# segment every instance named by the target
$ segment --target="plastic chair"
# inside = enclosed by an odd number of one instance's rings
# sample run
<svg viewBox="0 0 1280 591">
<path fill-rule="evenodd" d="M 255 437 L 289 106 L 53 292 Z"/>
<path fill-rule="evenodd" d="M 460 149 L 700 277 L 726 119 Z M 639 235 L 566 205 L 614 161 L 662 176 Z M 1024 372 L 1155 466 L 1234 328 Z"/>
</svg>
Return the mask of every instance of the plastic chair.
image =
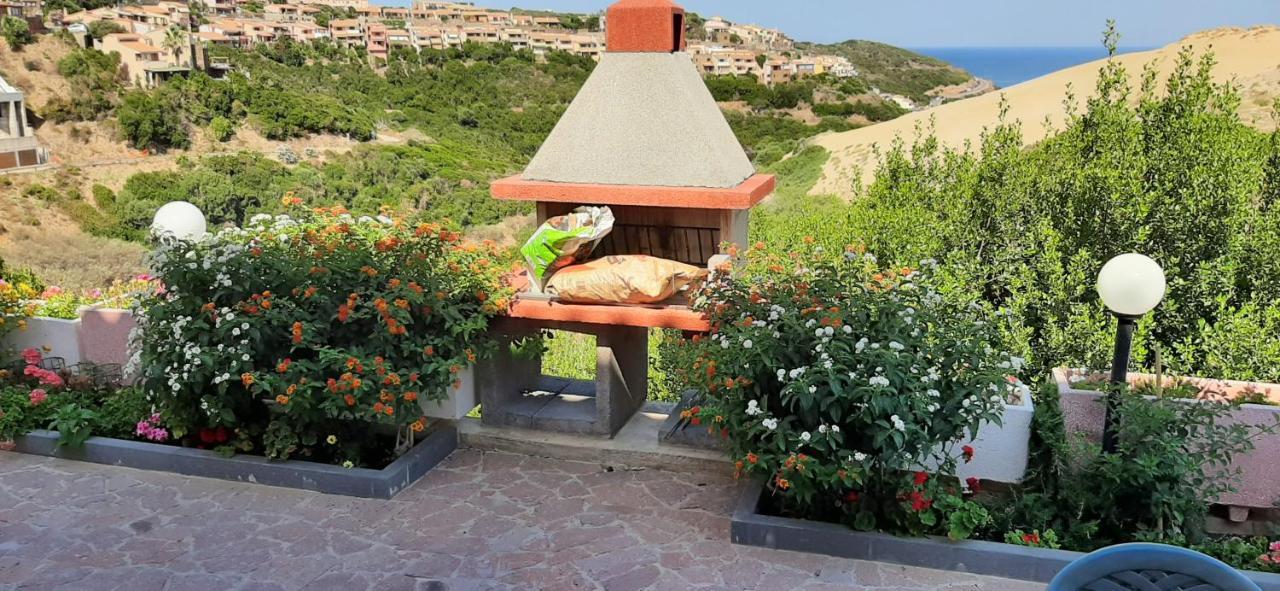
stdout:
<svg viewBox="0 0 1280 591">
<path fill-rule="evenodd" d="M 1070 564 L 1053 578 L 1047 591 L 1261 591 L 1259 587 L 1233 568 L 1214 558 L 1185 548 L 1153 543 L 1128 543 L 1108 547 L 1095 551 Z"/>
</svg>

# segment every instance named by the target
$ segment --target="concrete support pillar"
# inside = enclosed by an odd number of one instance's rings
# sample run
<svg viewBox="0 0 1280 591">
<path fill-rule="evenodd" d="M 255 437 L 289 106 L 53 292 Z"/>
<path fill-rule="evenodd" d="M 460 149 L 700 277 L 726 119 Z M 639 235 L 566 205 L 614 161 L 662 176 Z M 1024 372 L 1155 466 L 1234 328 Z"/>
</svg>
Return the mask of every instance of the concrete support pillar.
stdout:
<svg viewBox="0 0 1280 591">
<path fill-rule="evenodd" d="M 609 434 L 617 433 L 643 404 L 647 396 L 648 354 L 648 330 L 643 328 L 620 326 L 604 326 L 596 333 L 597 341 L 597 357 L 596 398 L 597 424 L 601 427 L 607 425 Z"/>
<path fill-rule="evenodd" d="M 24 137 L 32 135 L 26 126 L 24 101 L 18 101 L 11 104 L 15 124 L 13 128 L 16 130 L 15 137 Z"/>
<path fill-rule="evenodd" d="M 587 434 L 613 437 L 643 405 L 647 395 L 648 357 L 648 329 L 634 327 L 504 318 L 495 321 L 490 330 L 498 349 L 492 357 L 478 362 L 475 373 L 477 393 L 480 399 L 482 420 L 486 425 L 519 427 L 565 433 Z M 541 359 L 521 359 L 511 352 L 511 344 L 529 337 L 537 338 L 542 329 L 560 329 L 596 336 L 596 377 L 590 382 L 542 375 Z M 532 390 L 544 391 L 542 396 L 525 395 Z"/>
</svg>

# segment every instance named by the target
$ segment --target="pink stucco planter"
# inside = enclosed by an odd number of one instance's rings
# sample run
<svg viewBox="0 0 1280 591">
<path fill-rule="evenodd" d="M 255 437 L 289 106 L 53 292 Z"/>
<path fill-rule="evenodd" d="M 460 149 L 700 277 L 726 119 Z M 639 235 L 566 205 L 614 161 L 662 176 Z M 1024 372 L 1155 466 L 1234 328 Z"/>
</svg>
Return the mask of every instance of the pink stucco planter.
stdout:
<svg viewBox="0 0 1280 591">
<path fill-rule="evenodd" d="M 131 311 L 123 309 L 91 307 L 81 309 L 81 323 L 79 336 L 82 359 L 99 364 L 112 363 L 124 365 L 130 357 L 129 339 L 131 332 L 136 325 Z"/>
<path fill-rule="evenodd" d="M 1280 445 L 1280 433 L 1270 433 L 1255 439 L 1255 451 L 1236 457 L 1232 464 L 1242 470 L 1237 492 L 1222 494 L 1215 502 L 1232 507 L 1251 508 L 1272 508 L 1280 497 Z M 1072 370 L 1060 368 L 1053 372 L 1061 397 L 1061 405 L 1068 434 L 1081 433 L 1093 441 L 1100 441 L 1104 420 L 1104 395 L 1099 392 L 1074 388 L 1071 384 Z M 1183 378 L 1201 387 L 1201 397 L 1233 397 L 1243 392 L 1261 392 L 1270 400 L 1280 403 L 1280 384 L 1255 383 L 1201 378 Z M 1237 423 L 1271 425 L 1280 419 L 1280 406 L 1245 404 L 1231 415 L 1230 422 Z M 1130 384 L 1154 381 L 1155 376 L 1148 374 L 1130 374 Z"/>
</svg>

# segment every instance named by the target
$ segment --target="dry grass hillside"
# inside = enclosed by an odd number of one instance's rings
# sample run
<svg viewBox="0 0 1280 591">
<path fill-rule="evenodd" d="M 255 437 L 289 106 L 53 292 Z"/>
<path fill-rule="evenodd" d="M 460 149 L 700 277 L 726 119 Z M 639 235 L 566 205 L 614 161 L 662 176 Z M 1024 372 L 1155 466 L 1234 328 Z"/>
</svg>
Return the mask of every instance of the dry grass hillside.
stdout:
<svg viewBox="0 0 1280 591">
<path fill-rule="evenodd" d="M 1081 103 L 1087 97 L 1095 84 L 1101 62 L 1092 62 L 1059 71 L 1000 91 L 909 114 L 891 121 L 855 130 L 818 136 L 814 142 L 832 152 L 820 179 L 810 194 L 835 194 L 847 199 L 854 197 L 854 178 L 868 183 L 875 166 L 874 146 L 886 147 L 898 136 L 909 140 L 918 128 L 933 125 L 939 140 L 945 145 L 960 148 L 967 142 L 976 143 L 983 129 L 997 120 L 1001 98 L 1007 99 L 1009 106 L 1008 118 L 1022 121 L 1024 140 L 1029 144 L 1040 141 L 1051 131 L 1042 124 L 1047 119 L 1060 126 L 1063 119 L 1063 99 L 1070 84 Z M 1125 65 L 1136 88 L 1144 64 L 1154 62 L 1163 76 L 1174 66 L 1179 49 L 1190 45 L 1198 54 L 1212 50 L 1217 60 L 1215 76 L 1219 82 L 1234 81 L 1242 91 L 1241 116 L 1245 122 L 1264 130 L 1274 129 L 1275 123 L 1270 114 L 1273 98 L 1280 95 L 1280 26 L 1267 25 L 1246 29 L 1234 28 L 1214 29 L 1195 34 L 1160 49 L 1121 55 L 1115 58 Z"/>
</svg>

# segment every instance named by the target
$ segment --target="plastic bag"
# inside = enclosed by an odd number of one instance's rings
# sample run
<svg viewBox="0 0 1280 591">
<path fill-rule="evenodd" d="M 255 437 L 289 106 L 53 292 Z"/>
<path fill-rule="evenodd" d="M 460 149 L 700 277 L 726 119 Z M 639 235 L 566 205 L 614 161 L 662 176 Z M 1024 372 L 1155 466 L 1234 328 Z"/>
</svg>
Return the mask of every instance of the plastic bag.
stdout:
<svg viewBox="0 0 1280 591">
<path fill-rule="evenodd" d="M 550 218 L 538 228 L 520 250 L 534 284 L 540 288 L 546 284 L 546 280 L 559 269 L 586 259 L 605 236 L 611 232 L 615 221 L 612 211 L 607 207 L 581 207 L 568 214 Z"/>
<path fill-rule="evenodd" d="M 565 267 L 552 276 L 547 284 L 547 290 L 563 302 L 601 304 L 649 304 L 667 300 L 692 283 L 705 279 L 708 270 L 674 261 L 643 255 L 617 255 L 599 259 L 582 264 Z"/>
</svg>

